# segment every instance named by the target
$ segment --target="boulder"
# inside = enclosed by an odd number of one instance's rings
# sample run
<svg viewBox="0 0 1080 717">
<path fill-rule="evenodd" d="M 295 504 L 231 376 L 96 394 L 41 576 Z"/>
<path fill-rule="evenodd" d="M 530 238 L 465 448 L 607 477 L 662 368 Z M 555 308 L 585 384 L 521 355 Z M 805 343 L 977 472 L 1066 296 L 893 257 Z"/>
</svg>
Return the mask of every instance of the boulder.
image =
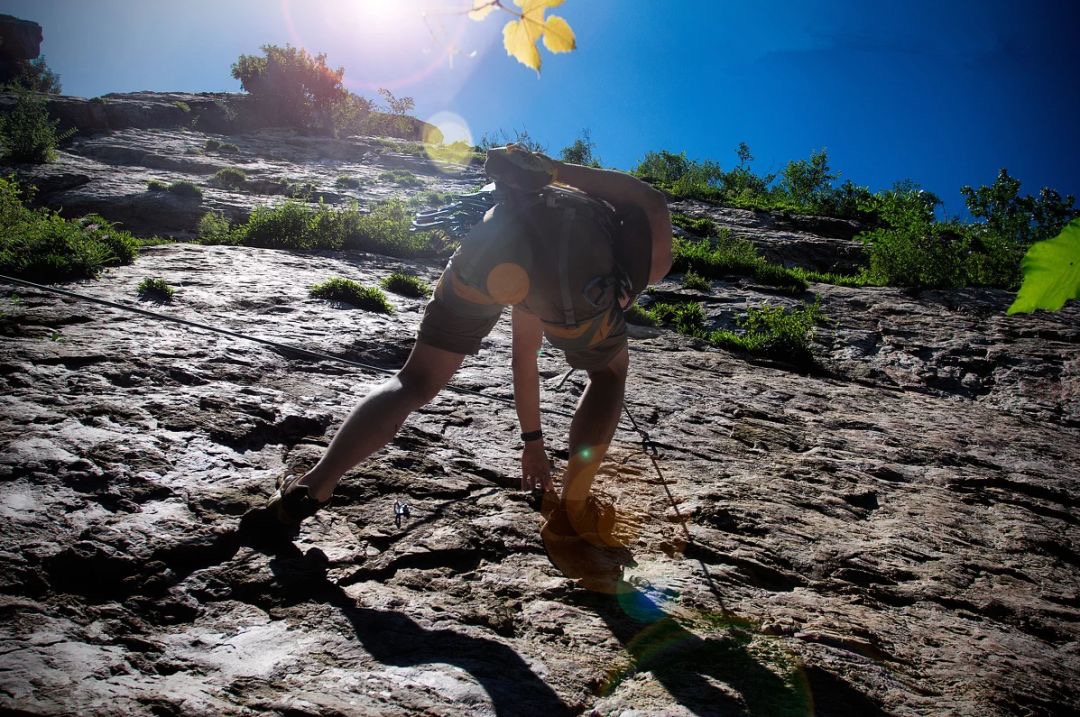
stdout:
<svg viewBox="0 0 1080 717">
<path fill-rule="evenodd" d="M 17 73 L 20 65 L 39 56 L 43 35 L 41 26 L 35 22 L 24 20 L 5 14 L 0 14 L 0 85 L 10 81 Z"/>
</svg>

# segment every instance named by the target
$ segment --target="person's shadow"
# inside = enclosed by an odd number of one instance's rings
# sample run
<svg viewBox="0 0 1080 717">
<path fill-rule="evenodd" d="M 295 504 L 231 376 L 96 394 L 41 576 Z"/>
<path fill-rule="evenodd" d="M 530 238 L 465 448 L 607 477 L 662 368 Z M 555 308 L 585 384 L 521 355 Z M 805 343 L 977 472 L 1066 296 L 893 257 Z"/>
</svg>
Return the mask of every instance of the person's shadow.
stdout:
<svg viewBox="0 0 1080 717">
<path fill-rule="evenodd" d="M 800 669 L 796 660 L 777 649 L 767 658 L 749 650 L 753 635 L 739 619 L 725 613 L 708 616 L 717 627 L 734 627 L 724 636 L 699 637 L 658 606 L 656 599 L 624 582 L 620 594 L 574 593 L 575 602 L 599 615 L 634 660 L 629 668 L 610 674 L 601 691 L 602 696 L 614 693 L 620 683 L 641 672 L 650 672 L 677 702 L 695 715 L 808 715 L 879 716 L 885 714 L 877 704 L 842 681 L 821 670 Z M 740 695 L 741 700 L 715 684 L 722 683 Z M 773 663 L 775 669 L 769 669 L 762 662 L 766 659 Z"/>
<path fill-rule="evenodd" d="M 237 537 L 241 542 L 273 556 L 270 567 L 284 593 L 285 603 L 320 602 L 340 609 L 351 624 L 357 637 L 370 655 L 383 664 L 404 667 L 435 663 L 453 665 L 472 675 L 491 698 L 496 715 L 570 715 L 574 711 L 541 679 L 531 669 L 517 652 L 503 643 L 446 629 L 427 629 L 401 613 L 362 607 L 327 577 L 327 558 L 317 548 L 302 554 L 287 536 L 268 540 L 263 530 L 259 540 L 244 540 L 261 532 L 248 530 L 242 525 Z"/>
</svg>

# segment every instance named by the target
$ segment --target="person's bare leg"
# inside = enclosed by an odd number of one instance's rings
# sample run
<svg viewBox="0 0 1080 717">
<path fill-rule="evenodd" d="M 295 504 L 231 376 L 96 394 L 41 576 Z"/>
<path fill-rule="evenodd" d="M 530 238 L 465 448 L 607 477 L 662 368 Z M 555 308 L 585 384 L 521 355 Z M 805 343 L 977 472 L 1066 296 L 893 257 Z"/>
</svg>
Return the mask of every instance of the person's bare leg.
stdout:
<svg viewBox="0 0 1080 717">
<path fill-rule="evenodd" d="M 605 455 L 618 423 L 622 409 L 625 385 L 629 362 L 627 348 L 623 349 L 605 368 L 589 371 L 589 382 L 580 400 L 571 423 L 570 436 L 570 458 L 564 477 L 562 497 L 571 521 L 583 510 L 597 471 Z"/>
<path fill-rule="evenodd" d="M 298 481 L 299 485 L 308 487 L 309 495 L 319 501 L 327 500 L 344 474 L 391 440 L 411 412 L 431 401 L 447 384 L 463 360 L 465 355 L 436 348 L 418 341 L 402 369 L 366 395 L 352 411 L 338 430 L 320 461 Z"/>
</svg>

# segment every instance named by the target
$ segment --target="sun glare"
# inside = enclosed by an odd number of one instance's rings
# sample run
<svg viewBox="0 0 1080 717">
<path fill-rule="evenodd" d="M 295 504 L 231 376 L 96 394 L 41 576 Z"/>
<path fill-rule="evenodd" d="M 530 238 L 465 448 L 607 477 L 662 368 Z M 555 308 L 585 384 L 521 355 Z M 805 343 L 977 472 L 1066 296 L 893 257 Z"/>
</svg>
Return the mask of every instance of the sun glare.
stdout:
<svg viewBox="0 0 1080 717">
<path fill-rule="evenodd" d="M 372 25 L 383 31 L 398 29 L 420 14 L 417 6 L 406 0 L 355 0 L 350 4 L 356 21 Z"/>
</svg>

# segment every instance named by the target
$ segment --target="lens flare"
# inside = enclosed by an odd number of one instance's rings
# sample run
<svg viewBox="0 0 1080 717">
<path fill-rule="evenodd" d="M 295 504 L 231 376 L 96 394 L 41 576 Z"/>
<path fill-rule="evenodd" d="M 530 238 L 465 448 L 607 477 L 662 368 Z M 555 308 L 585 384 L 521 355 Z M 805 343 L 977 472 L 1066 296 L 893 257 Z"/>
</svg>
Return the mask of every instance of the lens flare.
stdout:
<svg viewBox="0 0 1080 717">
<path fill-rule="evenodd" d="M 425 151 L 437 168 L 447 173 L 460 171 L 460 165 L 467 165 L 472 158 L 473 137 L 467 122 L 461 116 L 449 111 L 441 111 L 426 119 L 423 139 Z"/>
<path fill-rule="evenodd" d="M 440 70 L 452 67 L 453 58 L 459 51 L 468 21 L 463 18 L 454 22 L 439 22 L 437 32 L 423 5 L 399 0 L 341 0 L 337 2 L 301 3 L 296 0 L 279 0 L 281 17 L 292 45 L 306 49 L 313 54 L 326 51 L 331 67 L 345 65 L 347 69 L 343 84 L 352 91 L 372 93 L 385 86 L 398 91 L 416 84 Z M 449 19 L 458 20 L 455 14 Z"/>
</svg>

